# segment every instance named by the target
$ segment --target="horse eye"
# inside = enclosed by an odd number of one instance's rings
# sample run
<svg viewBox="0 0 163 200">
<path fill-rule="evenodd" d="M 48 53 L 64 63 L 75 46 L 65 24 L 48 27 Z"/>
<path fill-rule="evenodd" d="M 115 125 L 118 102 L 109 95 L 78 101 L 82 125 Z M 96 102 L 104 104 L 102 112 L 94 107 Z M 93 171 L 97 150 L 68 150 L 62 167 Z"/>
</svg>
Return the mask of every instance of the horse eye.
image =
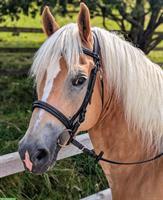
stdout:
<svg viewBox="0 0 163 200">
<path fill-rule="evenodd" d="M 72 81 L 72 85 L 75 86 L 81 86 L 83 84 L 85 84 L 83 83 L 87 80 L 86 77 L 82 76 L 77 78 L 73 80 Z"/>
</svg>

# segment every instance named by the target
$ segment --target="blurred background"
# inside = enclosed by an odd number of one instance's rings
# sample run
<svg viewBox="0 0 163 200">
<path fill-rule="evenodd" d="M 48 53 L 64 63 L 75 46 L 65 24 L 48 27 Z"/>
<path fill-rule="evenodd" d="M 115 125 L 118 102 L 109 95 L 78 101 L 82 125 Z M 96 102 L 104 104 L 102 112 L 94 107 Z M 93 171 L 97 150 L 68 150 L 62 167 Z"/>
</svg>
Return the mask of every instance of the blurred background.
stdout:
<svg viewBox="0 0 163 200">
<path fill-rule="evenodd" d="M 42 10 L 45 5 L 50 6 L 51 10 L 60 26 L 69 23 L 76 22 L 80 0 L 4 0 L 0 0 L 0 156 L 12 152 L 17 151 L 18 142 L 25 133 L 31 114 L 31 106 L 34 96 L 33 82 L 28 76 L 28 72 L 33 60 L 34 54 L 47 37 L 42 33 L 41 14 Z M 40 176 L 32 175 L 28 173 L 21 173 L 0 179 L 0 197 L 14 197 L 18 200 L 28 199 L 29 200 L 77 200 L 81 198 L 97 192 L 108 187 L 106 180 L 99 165 L 95 164 L 93 160 L 84 155 L 73 157 L 58 162 L 56 166 L 51 171 Z M 91 12 L 91 22 L 92 26 L 96 26 L 104 28 L 110 31 L 117 31 L 124 36 L 125 39 L 131 42 L 145 53 L 152 60 L 163 67 L 163 0 L 84 0 Z"/>
</svg>

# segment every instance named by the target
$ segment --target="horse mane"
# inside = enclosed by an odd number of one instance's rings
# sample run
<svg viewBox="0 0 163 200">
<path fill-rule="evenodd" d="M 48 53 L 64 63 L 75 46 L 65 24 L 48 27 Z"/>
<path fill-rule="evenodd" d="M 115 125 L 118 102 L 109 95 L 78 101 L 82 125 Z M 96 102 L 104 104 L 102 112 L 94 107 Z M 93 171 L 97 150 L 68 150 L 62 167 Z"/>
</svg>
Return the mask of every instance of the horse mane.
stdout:
<svg viewBox="0 0 163 200">
<path fill-rule="evenodd" d="M 54 79 L 54 78 L 60 69 L 59 62 L 60 59 L 63 54 L 67 64 L 68 70 L 70 73 L 74 71 L 77 66 L 78 68 L 79 64 L 79 56 L 82 51 L 82 46 L 80 38 L 78 31 L 78 27 L 74 23 L 63 26 L 62 28 L 61 28 L 56 32 L 49 37 L 42 45 L 37 52 L 34 57 L 34 61 L 30 71 L 30 75 L 35 78 L 37 84 L 42 79 L 46 71 L 47 73 L 47 79 L 49 80 Z"/>
<path fill-rule="evenodd" d="M 107 75 L 107 79 L 110 85 L 115 89 L 117 96 L 121 98 L 123 103 L 126 118 L 128 123 L 133 127 L 139 129 L 143 136 L 144 141 L 148 146 L 155 145 L 158 151 L 163 150 L 163 72 L 161 68 L 156 64 L 155 64 L 148 59 L 141 50 L 135 47 L 115 34 L 99 28 L 94 28 L 99 40 L 101 50 L 101 54 L 102 58 L 106 71 Z"/>
<path fill-rule="evenodd" d="M 142 134 L 144 142 L 148 143 L 149 147 L 154 144 L 158 151 L 163 150 L 163 72 L 160 67 L 152 62 L 145 56 L 143 52 L 115 34 L 100 28 L 96 28 L 91 29 L 97 34 L 99 40 L 101 51 L 102 61 L 106 70 L 108 84 L 115 89 L 117 98 L 121 98 L 123 103 L 126 120 L 130 126 L 139 129 Z M 77 26 L 76 24 L 69 24 L 60 29 L 48 39 L 46 41 L 41 47 L 37 53 L 31 70 L 31 74 L 36 77 L 36 83 L 40 80 L 47 70 L 48 75 L 48 79 L 54 78 L 59 69 L 59 60 L 62 54 L 65 57 L 69 72 L 73 72 L 79 63 L 79 55 L 82 51 L 82 47 Z M 53 67 L 57 64 L 58 67 Z"/>
</svg>

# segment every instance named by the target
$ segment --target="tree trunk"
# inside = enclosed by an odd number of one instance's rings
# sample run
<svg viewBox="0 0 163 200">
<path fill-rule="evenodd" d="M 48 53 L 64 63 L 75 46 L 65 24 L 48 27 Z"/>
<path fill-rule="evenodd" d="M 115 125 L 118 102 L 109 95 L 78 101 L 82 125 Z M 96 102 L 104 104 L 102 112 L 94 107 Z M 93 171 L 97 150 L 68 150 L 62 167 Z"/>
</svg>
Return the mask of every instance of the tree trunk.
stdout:
<svg viewBox="0 0 163 200">
<path fill-rule="evenodd" d="M 145 18 L 144 4 L 144 0 L 137 0 L 135 6 L 135 7 L 132 12 L 131 15 L 132 19 L 133 19 L 138 22 L 139 26 L 135 26 L 135 24 L 132 24 L 131 29 L 129 33 L 129 38 L 131 38 L 132 42 L 137 46 L 140 48 L 141 48 L 140 42 L 142 39 L 144 34 L 144 30 L 143 30 Z"/>
</svg>

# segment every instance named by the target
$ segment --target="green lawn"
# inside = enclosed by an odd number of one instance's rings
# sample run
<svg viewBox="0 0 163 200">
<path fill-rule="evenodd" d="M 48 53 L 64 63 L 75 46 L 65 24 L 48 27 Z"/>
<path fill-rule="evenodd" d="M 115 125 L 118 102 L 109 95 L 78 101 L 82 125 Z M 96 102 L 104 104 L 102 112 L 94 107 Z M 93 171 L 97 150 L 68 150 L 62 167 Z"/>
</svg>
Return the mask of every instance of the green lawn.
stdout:
<svg viewBox="0 0 163 200">
<path fill-rule="evenodd" d="M 28 173 L 21 173 L 0 179 L 0 197 L 15 197 L 19 200 L 65 200 L 76 200 L 80 198 L 91 194 L 108 187 L 106 180 L 99 165 L 95 165 L 93 160 L 84 155 L 80 155 L 75 157 L 59 161 L 52 171 L 40 176 L 36 176 Z M 24 77 L 16 77 L 0 76 L 0 151 L 0 155 L 16 151 L 19 139 L 23 136 L 28 126 L 28 124 L 31 114 L 31 106 L 33 99 L 33 83 L 31 79 Z M 11 33 L 0 33 L 0 47 L 39 47 L 45 39 L 45 35 L 40 33 L 22 33 L 18 36 L 15 36 Z M 31 66 L 32 62 L 33 53 L 0 53 L 0 69 L 19 69 L 29 67 Z M 21 16 L 21 20 L 12 22 L 8 19 L 4 24 L 0 24 L 0 26 L 33 27 L 41 27 L 41 20 L 39 15 L 34 19 L 25 16 Z M 163 62 L 162 52 L 154 51 L 149 54 L 150 58 L 156 62 Z M 71 22 L 76 22 L 76 17 L 69 17 L 63 18 L 58 16 L 56 18 L 61 25 Z M 93 26 L 97 26 L 102 27 L 102 19 L 98 17 L 91 20 Z M 107 20 L 107 25 L 110 30 L 117 29 L 115 22 Z M 163 32 L 163 27 L 158 30 Z M 163 42 L 158 46 L 163 47 Z"/>
</svg>

